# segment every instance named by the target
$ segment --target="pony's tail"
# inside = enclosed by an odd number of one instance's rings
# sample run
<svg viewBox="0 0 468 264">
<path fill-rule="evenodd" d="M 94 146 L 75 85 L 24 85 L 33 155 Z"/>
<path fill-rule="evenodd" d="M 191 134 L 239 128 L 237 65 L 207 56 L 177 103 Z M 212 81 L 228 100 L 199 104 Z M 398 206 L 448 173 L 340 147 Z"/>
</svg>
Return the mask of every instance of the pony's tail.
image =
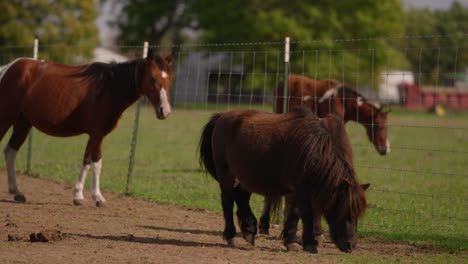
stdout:
<svg viewBox="0 0 468 264">
<path fill-rule="evenodd" d="M 208 122 L 203 129 L 200 140 L 199 145 L 199 161 L 200 167 L 204 168 L 213 178 L 217 180 L 215 164 L 213 159 L 212 146 L 211 141 L 212 143 L 212 138 L 213 130 L 215 126 L 217 121 L 221 115 L 220 113 L 215 113 Z"/>
</svg>

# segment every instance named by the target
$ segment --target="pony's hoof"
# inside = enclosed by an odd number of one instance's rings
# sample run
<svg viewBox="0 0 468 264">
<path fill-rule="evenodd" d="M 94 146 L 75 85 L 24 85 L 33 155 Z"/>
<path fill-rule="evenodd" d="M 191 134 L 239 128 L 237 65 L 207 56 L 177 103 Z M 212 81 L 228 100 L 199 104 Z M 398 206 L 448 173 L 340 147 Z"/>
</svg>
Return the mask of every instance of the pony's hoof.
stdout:
<svg viewBox="0 0 468 264">
<path fill-rule="evenodd" d="M 265 235 L 269 235 L 269 229 L 265 229 L 261 228 L 259 230 L 259 234 Z"/>
<path fill-rule="evenodd" d="M 232 239 L 227 239 L 227 246 L 231 248 L 235 248 L 235 243 L 234 238 L 230 238 Z"/>
<path fill-rule="evenodd" d="M 304 251 L 311 253 L 315 253 L 314 254 L 318 253 L 317 246 L 313 245 L 304 245 Z"/>
<path fill-rule="evenodd" d="M 14 197 L 14 199 L 15 201 L 20 203 L 24 203 L 26 202 L 26 198 L 25 198 L 24 194 L 20 193 L 16 193 Z"/>
<path fill-rule="evenodd" d="M 300 251 L 301 249 L 301 245 L 299 243 L 293 242 L 288 244 L 287 243 L 286 247 L 288 251 Z"/>
<path fill-rule="evenodd" d="M 255 245 L 255 235 L 251 233 L 243 233 L 243 236 L 244 240 L 245 240 L 250 244 L 253 246 Z"/>
<path fill-rule="evenodd" d="M 79 206 L 83 204 L 83 200 L 78 199 L 74 199 L 73 202 L 73 203 L 75 206 Z"/>
<path fill-rule="evenodd" d="M 96 201 L 96 207 L 101 208 L 101 207 L 105 207 L 105 202 L 103 201 Z"/>
</svg>

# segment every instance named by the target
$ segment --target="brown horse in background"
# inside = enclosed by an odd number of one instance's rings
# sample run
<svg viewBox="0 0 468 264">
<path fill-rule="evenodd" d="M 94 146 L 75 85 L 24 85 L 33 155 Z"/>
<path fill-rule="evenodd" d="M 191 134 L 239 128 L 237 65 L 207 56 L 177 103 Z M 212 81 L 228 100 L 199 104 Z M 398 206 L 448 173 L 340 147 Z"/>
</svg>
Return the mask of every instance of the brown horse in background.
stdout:
<svg viewBox="0 0 468 264">
<path fill-rule="evenodd" d="M 344 122 L 353 121 L 358 123 L 364 126 L 369 140 L 375 147 L 379 154 L 386 155 L 390 150 L 390 145 L 387 134 L 387 117 L 388 113 L 381 108 L 369 102 L 366 98 L 350 88 L 343 85 L 339 82 L 334 80 L 314 80 L 302 75 L 290 75 L 288 85 L 288 105 L 290 109 L 299 106 L 303 106 L 309 108 L 320 117 L 324 117 L 330 114 L 336 114 L 343 118 Z M 279 81 L 277 89 L 274 90 L 274 112 L 279 113 L 283 113 L 283 81 Z"/>
<path fill-rule="evenodd" d="M 325 117 L 330 114 L 335 114 L 341 117 L 345 122 L 352 121 L 356 122 L 364 126 L 369 140 L 381 155 L 385 155 L 390 152 L 390 145 L 387 134 L 387 119 L 388 113 L 381 108 L 371 103 L 363 96 L 352 89 L 343 85 L 339 82 L 335 80 L 315 80 L 302 75 L 290 75 L 288 85 L 288 102 L 289 108 L 300 106 L 306 107 L 310 109 L 320 117 Z M 277 209 L 280 205 L 281 201 L 279 197 L 265 197 L 264 207 L 260 221 L 260 233 L 268 234 L 271 213 L 273 209 Z M 284 84 L 281 80 L 273 93 L 274 99 L 274 112 L 279 113 L 283 113 L 283 90 Z M 319 220 L 315 229 L 318 236 L 322 233 Z"/>
<path fill-rule="evenodd" d="M 18 151 L 25 140 L 32 126 L 49 135 L 63 137 L 73 136 L 85 133 L 89 136 L 78 180 L 73 190 L 74 205 L 79 205 L 84 198 L 83 193 L 84 180 L 90 167 L 93 173 L 92 196 L 98 206 L 104 205 L 105 200 L 100 191 L 99 180 L 102 164 L 101 159 L 102 139 L 115 128 L 124 110 L 134 103 L 143 95 L 147 97 L 154 107 L 158 119 L 164 119 L 170 114 L 169 91 L 172 74 L 170 57 L 163 58 L 155 55 L 150 51 L 146 59 L 137 59 L 129 62 L 119 63 L 97 63 L 81 66 L 72 66 L 34 60 L 26 58 L 19 58 L 2 69 L 0 76 L 0 141 L 9 128 L 13 125 L 13 132 L 4 151 L 8 178 L 9 192 L 15 195 L 14 199 L 19 202 L 25 202 L 26 198 L 17 188 L 15 169 L 15 159 Z"/>
<path fill-rule="evenodd" d="M 307 108 L 300 108 L 284 114 L 270 113 L 252 110 L 237 110 L 213 115 L 203 130 L 199 144 L 200 163 L 219 183 L 225 222 L 224 237 L 230 246 L 235 246 L 234 239 L 236 232 L 233 220 L 233 206 L 235 200 L 238 206 L 237 214 L 242 232 L 247 241 L 254 244 L 254 237 L 257 232 L 257 221 L 250 208 L 249 202 L 252 191 L 263 195 L 288 195 L 291 206 L 287 206 L 286 218 L 283 234 L 284 243 L 288 249 L 297 249 L 297 222 L 301 216 L 303 223 L 303 234 L 302 239 L 304 250 L 317 253 L 317 242 L 313 235 L 315 218 L 323 214 L 328 222 L 332 239 L 341 251 L 351 252 L 357 241 L 357 221 L 366 209 L 365 187 L 358 184 L 353 165 L 351 145 L 347 136 L 342 119 L 334 115 L 320 119 Z"/>
</svg>

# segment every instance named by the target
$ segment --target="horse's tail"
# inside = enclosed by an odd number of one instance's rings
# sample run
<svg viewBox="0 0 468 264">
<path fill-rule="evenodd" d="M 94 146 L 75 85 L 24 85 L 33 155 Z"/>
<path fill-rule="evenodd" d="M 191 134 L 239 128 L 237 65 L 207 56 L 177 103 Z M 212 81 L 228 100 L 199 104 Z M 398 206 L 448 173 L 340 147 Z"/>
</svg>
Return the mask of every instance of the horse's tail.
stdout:
<svg viewBox="0 0 468 264">
<path fill-rule="evenodd" d="M 212 146 L 212 138 L 213 130 L 215 126 L 217 121 L 221 115 L 220 113 L 215 113 L 208 122 L 203 129 L 200 140 L 199 145 L 199 162 L 200 166 L 205 168 L 205 169 L 213 178 L 217 180 L 215 164 L 213 159 Z"/>
<path fill-rule="evenodd" d="M 268 198 L 267 199 L 270 204 L 270 212 L 271 222 L 274 223 L 280 223 L 280 216 L 282 208 L 282 196 L 268 196 Z"/>
</svg>

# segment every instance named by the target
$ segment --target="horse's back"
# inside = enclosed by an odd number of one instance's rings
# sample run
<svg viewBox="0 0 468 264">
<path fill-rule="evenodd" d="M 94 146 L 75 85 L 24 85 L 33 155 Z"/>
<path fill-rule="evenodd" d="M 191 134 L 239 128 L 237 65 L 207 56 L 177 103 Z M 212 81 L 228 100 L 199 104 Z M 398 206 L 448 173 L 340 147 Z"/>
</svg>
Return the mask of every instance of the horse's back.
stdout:
<svg viewBox="0 0 468 264">
<path fill-rule="evenodd" d="M 92 88 L 85 84 L 83 79 L 75 78 L 71 75 L 80 71 L 84 67 L 57 64 L 25 58 L 20 58 L 10 65 L 6 71 L 2 71 L 4 75 L 0 81 L 0 92 L 2 96 L 1 110 L 8 111 L 8 116 L 16 116 L 21 112 L 26 119 L 34 126 L 46 133 L 51 130 L 58 131 L 55 135 L 68 135 L 64 128 L 65 126 L 70 127 L 70 124 L 75 123 L 79 124 L 79 119 L 73 118 L 74 114 L 80 107 Z"/>
<path fill-rule="evenodd" d="M 287 170 L 284 163 L 286 159 L 287 152 L 288 138 L 287 134 L 292 130 L 295 122 L 298 122 L 294 118 L 295 113 L 280 114 L 270 113 L 252 110 L 237 110 L 224 113 L 220 116 L 214 129 L 212 141 L 213 143 L 213 158 L 217 167 L 218 177 L 223 177 L 223 174 L 228 174 L 232 177 L 237 178 L 247 190 L 265 195 L 279 195 L 284 194 L 292 190 L 295 180 L 295 175 L 289 175 L 286 178 Z"/>
</svg>

